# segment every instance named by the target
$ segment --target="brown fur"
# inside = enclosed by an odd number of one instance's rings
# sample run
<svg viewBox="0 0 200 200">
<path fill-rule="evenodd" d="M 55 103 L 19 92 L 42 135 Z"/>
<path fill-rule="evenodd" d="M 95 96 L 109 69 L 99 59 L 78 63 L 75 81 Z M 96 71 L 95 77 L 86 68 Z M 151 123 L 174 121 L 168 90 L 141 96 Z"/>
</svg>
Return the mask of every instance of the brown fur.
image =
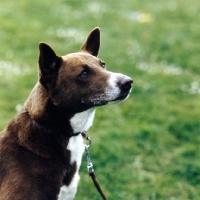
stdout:
<svg viewBox="0 0 200 200">
<path fill-rule="evenodd" d="M 90 33 L 86 42 L 82 47 L 80 53 L 75 53 L 60 57 L 46 44 L 40 43 L 39 47 L 40 51 L 39 60 L 39 80 L 24 105 L 23 109 L 10 122 L 0 135 L 0 200 L 24 200 L 28 199 L 35 200 L 57 200 L 60 188 L 63 184 L 68 186 L 71 182 L 77 167 L 76 162 L 70 163 L 71 152 L 66 148 L 73 131 L 69 120 L 77 113 L 84 111 L 95 106 L 99 106 L 109 103 L 100 96 L 105 93 L 106 83 L 110 74 L 104 67 L 104 62 L 97 58 L 100 44 L 100 30 L 97 28 Z M 121 75 L 116 83 L 121 91 L 117 100 L 125 99 L 129 93 L 131 88 L 132 80 Z M 100 99 L 96 103 L 95 99 Z"/>
<path fill-rule="evenodd" d="M 17 115 L 8 125 L 0 135 L 0 200 L 22 200 L 26 199 L 37 200 L 55 200 L 63 183 L 67 185 L 70 183 L 76 168 L 76 163 L 70 164 L 70 151 L 66 149 L 72 131 L 69 120 L 74 114 L 90 107 L 92 103 L 88 102 L 82 103 L 87 99 L 89 94 L 83 89 L 79 91 L 79 96 L 75 91 L 81 85 L 90 87 L 90 82 L 79 75 L 84 68 L 96 65 L 94 70 L 90 72 L 93 73 L 101 68 L 99 59 L 89 54 L 97 55 L 99 50 L 99 29 L 95 29 L 89 36 L 90 44 L 85 43 L 82 49 L 83 53 L 72 54 L 62 58 L 56 55 L 52 49 L 44 43 L 40 43 L 39 70 L 39 81 L 34 88 L 21 111 Z M 102 78 L 102 85 L 104 79 Z"/>
</svg>

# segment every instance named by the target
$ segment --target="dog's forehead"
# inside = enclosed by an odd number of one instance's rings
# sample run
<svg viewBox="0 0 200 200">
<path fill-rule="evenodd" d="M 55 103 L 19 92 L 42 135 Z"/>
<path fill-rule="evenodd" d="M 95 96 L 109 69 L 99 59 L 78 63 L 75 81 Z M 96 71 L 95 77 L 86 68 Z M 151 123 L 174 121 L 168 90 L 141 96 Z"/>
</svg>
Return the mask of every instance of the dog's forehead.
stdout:
<svg viewBox="0 0 200 200">
<path fill-rule="evenodd" d="M 99 64 L 100 60 L 98 58 L 87 53 L 81 52 L 77 52 L 79 53 L 74 53 L 68 54 L 64 56 L 62 56 L 63 61 L 68 63 L 79 64 L 77 65 L 82 64 L 88 64 L 92 63 L 95 64 Z"/>
</svg>

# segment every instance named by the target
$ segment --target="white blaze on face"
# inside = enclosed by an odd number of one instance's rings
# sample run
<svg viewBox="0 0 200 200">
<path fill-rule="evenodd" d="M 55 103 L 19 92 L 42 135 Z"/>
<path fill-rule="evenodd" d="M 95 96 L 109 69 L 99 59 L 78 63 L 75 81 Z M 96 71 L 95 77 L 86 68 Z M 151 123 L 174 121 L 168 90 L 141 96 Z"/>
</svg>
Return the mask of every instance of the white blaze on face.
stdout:
<svg viewBox="0 0 200 200">
<path fill-rule="evenodd" d="M 106 89 L 105 94 L 108 100 L 113 100 L 117 98 L 119 96 L 120 92 L 121 92 L 119 87 L 117 83 L 119 78 L 121 74 L 115 73 L 110 73 L 110 75 L 108 79 L 107 84 L 108 85 Z"/>
</svg>

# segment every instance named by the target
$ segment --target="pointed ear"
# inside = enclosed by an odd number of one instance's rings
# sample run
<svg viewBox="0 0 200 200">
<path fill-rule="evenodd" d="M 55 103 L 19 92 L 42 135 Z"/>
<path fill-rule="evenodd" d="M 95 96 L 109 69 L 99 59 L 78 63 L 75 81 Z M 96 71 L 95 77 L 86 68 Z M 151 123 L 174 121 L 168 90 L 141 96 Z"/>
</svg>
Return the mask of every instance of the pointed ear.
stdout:
<svg viewBox="0 0 200 200">
<path fill-rule="evenodd" d="M 40 44 L 39 42 L 39 48 L 40 52 L 39 57 L 39 66 L 41 74 L 43 81 L 48 82 L 52 81 L 52 80 L 55 76 L 55 75 L 60 67 L 62 60 L 62 58 L 56 55 L 54 51 L 51 48 L 51 47 L 46 44 L 41 42 Z"/>
<path fill-rule="evenodd" d="M 83 51 L 91 54 L 92 55 L 97 57 L 99 52 L 100 46 L 100 29 L 98 28 L 96 28 L 92 30 L 89 35 L 86 42 L 85 43 L 81 48 L 81 51 Z"/>
</svg>

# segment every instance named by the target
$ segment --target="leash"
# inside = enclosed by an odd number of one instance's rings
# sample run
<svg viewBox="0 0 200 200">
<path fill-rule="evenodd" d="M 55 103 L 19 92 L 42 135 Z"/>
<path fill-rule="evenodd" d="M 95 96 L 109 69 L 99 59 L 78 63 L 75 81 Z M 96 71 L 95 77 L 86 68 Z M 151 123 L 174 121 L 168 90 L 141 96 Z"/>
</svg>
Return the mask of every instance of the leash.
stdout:
<svg viewBox="0 0 200 200">
<path fill-rule="evenodd" d="M 107 199 L 100 186 L 96 178 L 96 176 L 94 172 L 93 164 L 92 164 L 89 152 L 88 148 L 89 149 L 91 145 L 91 139 L 87 136 L 86 132 L 75 132 L 77 133 L 72 133 L 71 132 L 70 137 L 74 137 L 79 135 L 80 133 L 84 139 L 85 138 L 88 142 L 89 140 L 89 145 L 85 144 L 85 150 L 87 161 L 87 165 L 88 173 L 91 177 L 96 188 L 101 196 L 103 200 L 107 200 Z M 39 122 L 35 120 L 36 123 L 44 129 L 51 130 L 54 128 L 49 129 L 49 127 L 44 123 Z"/>
<path fill-rule="evenodd" d="M 87 161 L 87 167 L 89 176 L 91 177 L 96 188 L 101 196 L 103 200 L 107 200 L 107 199 L 100 186 L 96 178 L 96 176 L 94 172 L 93 164 L 92 164 L 89 152 L 88 148 L 89 149 L 91 145 L 91 139 L 85 134 L 87 133 L 84 133 L 86 137 L 86 140 L 89 141 L 89 142 L 88 146 L 86 143 L 85 146 L 85 150 Z"/>
</svg>

